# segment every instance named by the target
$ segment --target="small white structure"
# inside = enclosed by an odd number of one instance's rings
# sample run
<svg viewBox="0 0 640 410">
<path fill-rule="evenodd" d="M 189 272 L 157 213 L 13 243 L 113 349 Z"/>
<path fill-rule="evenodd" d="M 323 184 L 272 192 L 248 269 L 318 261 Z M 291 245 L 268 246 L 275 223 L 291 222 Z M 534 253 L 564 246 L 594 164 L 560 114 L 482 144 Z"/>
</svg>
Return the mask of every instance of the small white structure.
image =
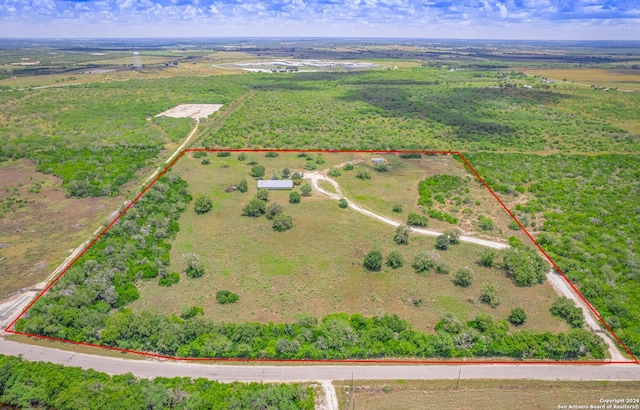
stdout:
<svg viewBox="0 0 640 410">
<path fill-rule="evenodd" d="M 375 164 L 380 163 L 385 163 L 385 159 L 383 158 L 372 158 L 372 162 L 377 163 Z"/>
<path fill-rule="evenodd" d="M 271 190 L 292 190 L 294 185 L 293 180 L 258 180 L 258 189 L 264 188 Z"/>
</svg>

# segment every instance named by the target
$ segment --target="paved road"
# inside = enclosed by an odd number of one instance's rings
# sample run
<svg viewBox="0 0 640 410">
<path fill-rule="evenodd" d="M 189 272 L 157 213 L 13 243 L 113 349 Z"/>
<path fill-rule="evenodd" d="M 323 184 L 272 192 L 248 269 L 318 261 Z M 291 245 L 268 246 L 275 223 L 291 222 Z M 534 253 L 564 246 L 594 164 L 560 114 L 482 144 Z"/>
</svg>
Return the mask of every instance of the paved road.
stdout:
<svg viewBox="0 0 640 410">
<path fill-rule="evenodd" d="M 71 366 L 93 369 L 111 374 L 131 373 L 141 378 L 168 377 L 201 377 L 221 381 L 290 381 L 347 380 L 353 378 L 357 380 L 390 380 L 394 379 L 415 380 L 457 379 L 459 370 L 461 379 L 524 379 L 547 380 L 621 380 L 640 381 L 640 365 L 541 365 L 490 365 L 390 365 L 386 366 L 370 365 L 284 366 L 257 365 L 253 366 L 215 365 L 182 362 L 147 360 L 128 360 L 117 358 L 87 355 L 38 346 L 27 345 L 0 339 L 0 353 L 8 355 L 21 355 L 28 360 L 49 362 Z"/>
</svg>

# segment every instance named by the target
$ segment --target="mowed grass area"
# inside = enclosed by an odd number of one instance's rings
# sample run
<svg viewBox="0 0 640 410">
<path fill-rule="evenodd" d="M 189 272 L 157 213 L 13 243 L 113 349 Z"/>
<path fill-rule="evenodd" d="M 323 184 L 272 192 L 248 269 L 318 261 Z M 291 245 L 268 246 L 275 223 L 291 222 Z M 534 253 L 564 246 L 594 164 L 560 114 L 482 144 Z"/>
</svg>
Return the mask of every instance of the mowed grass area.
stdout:
<svg viewBox="0 0 640 410">
<path fill-rule="evenodd" d="M 479 313 L 486 313 L 497 319 L 505 319 L 513 307 L 524 307 L 529 318 L 521 329 L 558 332 L 567 330 L 567 325 L 551 316 L 548 309 L 557 296 L 547 283 L 531 288 L 516 288 L 501 270 L 480 267 L 477 263 L 484 248 L 466 244 L 455 245 L 445 252 L 435 252 L 435 238 L 412 235 L 408 247 L 393 243 L 393 227 L 349 209 L 340 209 L 337 202 L 315 192 L 297 205 L 288 204 L 289 191 L 271 191 L 270 202 L 278 202 L 294 220 L 295 228 L 283 233 L 274 232 L 266 217 L 252 218 L 241 215 L 242 208 L 256 193 L 256 183 L 249 175 L 251 159 L 266 166 L 266 176 L 285 167 L 296 171 L 309 161 L 292 154 L 282 154 L 277 158 L 265 158 L 263 153 L 252 153 L 241 163 L 236 157 L 218 158 L 209 153 L 210 165 L 202 165 L 200 160 L 187 155 L 171 169 L 189 182 L 190 193 L 195 197 L 202 194 L 212 199 L 214 208 L 205 215 L 195 215 L 192 203 L 180 220 L 180 231 L 172 245 L 170 271 L 180 271 L 181 282 L 171 287 L 160 287 L 155 281 L 143 283 L 140 289 L 141 298 L 131 305 L 136 311 L 151 309 L 161 313 L 179 315 L 184 306 L 202 306 L 206 316 L 222 321 L 292 322 L 299 315 L 306 314 L 318 317 L 335 312 L 361 313 L 366 315 L 395 314 L 410 321 L 421 331 L 430 332 L 441 317 L 450 311 L 465 321 L 472 319 Z M 405 267 L 394 270 L 385 266 L 379 273 L 366 272 L 362 266 L 364 254 L 378 248 L 386 256 L 394 248 L 404 255 Z M 419 250 L 428 250 L 434 259 L 445 261 L 451 268 L 452 274 L 416 274 L 409 264 Z M 186 266 L 183 254 L 196 253 L 205 266 L 206 274 L 198 279 L 189 279 L 184 273 Z M 496 285 L 502 303 L 495 309 L 479 303 L 480 290 L 485 283 Z M 452 282 L 454 271 L 465 266 L 473 270 L 474 282 L 469 288 L 456 287 Z M 223 289 L 238 293 L 240 302 L 230 305 L 219 305 L 215 299 L 216 292 Z M 328 167 L 355 159 L 353 154 L 323 154 L 324 163 L 317 166 Z M 249 180 L 249 193 L 225 192 L 224 188 L 243 179 Z M 422 300 L 417 307 L 412 300 Z"/>
<path fill-rule="evenodd" d="M 359 155 L 360 162 L 354 164 L 354 169 L 350 171 L 342 171 L 341 175 L 333 178 L 338 182 L 344 195 L 365 208 L 403 223 L 407 222 L 407 215 L 412 212 L 423 214 L 418 203 L 419 196 L 418 183 L 428 177 L 441 174 L 454 175 L 463 179 L 464 187 L 468 192 L 449 197 L 444 205 L 434 200 L 432 208 L 455 216 L 458 220 L 457 225 L 431 218 L 429 224 L 429 228 L 441 231 L 454 228 L 461 230 L 464 234 L 496 240 L 517 236 L 526 243 L 530 241 L 523 232 L 509 229 L 508 224 L 513 220 L 490 192 L 471 172 L 467 167 L 452 155 L 437 155 L 411 159 L 403 159 L 394 154 L 378 156 L 385 159 L 388 166 L 386 172 L 376 171 L 370 155 Z M 489 217 L 495 222 L 495 228 L 489 232 L 480 231 L 478 219 L 481 215 Z M 361 168 L 369 171 L 372 179 L 364 180 L 355 177 Z M 528 197 L 523 195 L 518 198 L 509 197 L 512 204 L 526 202 Z M 392 213 L 392 207 L 397 204 L 403 205 L 403 213 Z"/>
<path fill-rule="evenodd" d="M 36 172 L 32 163 L 23 159 L 0 163 L 0 234 L 0 244 L 7 246 L 0 249 L 0 297 L 5 297 L 22 288 L 33 285 L 43 280 L 69 255 L 71 251 L 89 236 L 123 201 L 122 197 L 80 198 L 66 198 L 59 179 L 51 175 Z"/>
<path fill-rule="evenodd" d="M 339 401 L 340 408 L 348 410 L 357 409 L 379 410 L 388 409 L 471 409 L 475 410 L 514 409 L 557 409 L 561 406 L 602 406 L 601 399 L 638 399 L 638 382 L 617 382 L 599 381 L 577 382 L 563 381 L 497 380 L 461 380 L 456 389 L 456 380 L 437 380 L 429 381 L 399 380 L 397 381 L 354 381 L 354 388 L 350 399 L 348 393 L 351 389 L 351 381 L 338 381 L 334 382 Z"/>
<path fill-rule="evenodd" d="M 565 81 L 580 83 L 584 83 L 598 87 L 613 88 L 618 88 L 621 90 L 633 90 L 640 91 L 640 69 L 608 69 L 586 68 L 561 68 L 547 69 L 543 68 L 539 69 L 529 68 L 525 68 L 524 72 L 531 75 L 537 75 L 560 81 Z"/>
</svg>

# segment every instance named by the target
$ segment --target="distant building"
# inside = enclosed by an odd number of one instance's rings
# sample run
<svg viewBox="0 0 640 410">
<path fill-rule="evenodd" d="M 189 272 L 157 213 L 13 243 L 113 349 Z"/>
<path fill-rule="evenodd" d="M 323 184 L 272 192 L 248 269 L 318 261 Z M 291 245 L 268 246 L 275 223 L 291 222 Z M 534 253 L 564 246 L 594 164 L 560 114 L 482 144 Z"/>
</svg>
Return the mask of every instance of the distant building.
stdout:
<svg viewBox="0 0 640 410">
<path fill-rule="evenodd" d="M 264 188 L 271 190 L 287 190 L 293 189 L 294 184 L 292 180 L 258 180 L 258 189 Z"/>
<path fill-rule="evenodd" d="M 372 162 L 377 163 L 385 163 L 385 159 L 383 158 L 372 158 Z"/>
</svg>

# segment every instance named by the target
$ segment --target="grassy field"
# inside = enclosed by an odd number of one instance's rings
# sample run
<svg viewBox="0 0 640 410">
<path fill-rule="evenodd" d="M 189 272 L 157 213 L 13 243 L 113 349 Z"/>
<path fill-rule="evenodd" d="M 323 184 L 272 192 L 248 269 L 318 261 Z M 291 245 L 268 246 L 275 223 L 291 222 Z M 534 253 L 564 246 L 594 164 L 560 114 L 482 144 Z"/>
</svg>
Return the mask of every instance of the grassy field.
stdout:
<svg viewBox="0 0 640 410">
<path fill-rule="evenodd" d="M 640 70 L 636 69 L 608 69 L 586 68 L 569 68 L 565 69 L 557 68 L 553 69 L 549 68 L 543 68 L 539 69 L 531 68 L 527 68 L 523 70 L 528 74 L 541 76 L 558 81 L 566 81 L 591 85 L 604 88 L 617 88 L 621 90 L 631 90 L 640 91 Z"/>
<path fill-rule="evenodd" d="M 173 243 L 169 271 L 181 271 L 181 282 L 167 289 L 151 281 L 140 285 L 141 298 L 130 306 L 137 310 L 151 309 L 166 314 L 179 314 L 184 306 L 203 306 L 206 316 L 219 320 L 234 322 L 250 321 L 267 322 L 293 321 L 298 314 L 310 314 L 317 317 L 340 311 L 370 315 L 395 313 L 413 323 L 419 330 L 430 332 L 440 317 L 450 312 L 465 320 L 473 319 L 478 313 L 486 313 L 497 319 L 505 319 L 513 307 L 524 307 L 529 318 L 522 329 L 557 332 L 567 330 L 566 324 L 550 316 L 549 307 L 557 296 L 547 283 L 531 288 L 517 288 L 500 270 L 481 267 L 477 264 L 483 248 L 473 245 L 460 244 L 438 253 L 434 248 L 434 238 L 412 235 L 409 246 L 398 246 L 393 241 L 394 228 L 350 210 L 340 209 L 336 202 L 315 193 L 296 205 L 288 204 L 288 191 L 271 191 L 270 201 L 281 204 L 294 221 L 294 228 L 284 233 L 273 232 L 270 221 L 241 216 L 241 208 L 256 192 L 255 183 L 249 176 L 251 159 L 265 165 L 267 176 L 285 167 L 297 171 L 310 162 L 293 154 L 282 154 L 277 158 L 265 158 L 263 153 L 251 153 L 245 162 L 237 161 L 236 154 L 226 158 L 217 158 L 209 153 L 210 165 L 202 165 L 200 159 L 183 158 L 172 170 L 188 181 L 192 196 L 205 195 L 213 200 L 213 209 L 207 214 L 197 216 L 191 207 L 180 219 L 181 230 Z M 363 256 L 372 249 L 380 249 L 385 256 L 393 249 L 399 250 L 405 258 L 405 267 L 394 270 L 385 266 L 380 273 L 367 273 L 362 266 Z M 409 264 L 419 250 L 428 250 L 434 259 L 445 262 L 451 267 L 452 274 L 416 274 Z M 183 254 L 196 253 L 205 265 L 206 275 L 196 280 L 187 278 L 183 273 L 186 267 Z M 502 302 L 495 310 L 478 302 L 481 287 L 486 283 L 495 285 Z M 453 271 L 468 266 L 474 273 L 474 283 L 468 288 L 457 287 L 452 283 Z M 215 292 L 221 288 L 240 294 L 240 303 L 222 306 L 215 301 Z M 357 158 L 355 154 L 324 154 L 322 167 L 328 167 Z M 246 177 L 250 186 L 248 193 L 224 192 L 225 187 L 238 182 Z M 412 300 L 421 300 L 417 307 Z"/>
<path fill-rule="evenodd" d="M 509 409 L 559 409 L 561 405 L 576 405 L 597 406 L 602 405 L 601 399 L 638 399 L 637 382 L 578 382 L 556 381 L 551 382 L 522 380 L 512 381 L 480 380 L 462 380 L 456 389 L 456 380 L 416 381 L 383 381 L 356 381 L 350 398 L 351 381 L 334 382 L 338 396 L 340 408 L 348 410 L 361 409 L 373 410 L 394 408 L 411 409 L 469 409 L 478 410 Z"/>
<path fill-rule="evenodd" d="M 67 257 L 72 249 L 88 237 L 102 221 L 125 200 L 121 197 L 111 197 L 72 199 L 66 197 L 61 187 L 61 181 L 53 176 L 38 173 L 33 170 L 33 164 L 26 160 L 14 160 L 0 163 L 0 179 L 3 183 L 0 192 L 0 242 L 10 246 L 0 250 L 0 297 L 4 297 L 22 288 L 44 280 L 54 268 Z"/>
<path fill-rule="evenodd" d="M 402 159 L 395 155 L 383 155 L 388 164 L 387 172 L 377 172 L 371 160 L 372 155 L 358 155 L 357 159 L 363 161 L 354 165 L 354 171 L 342 171 L 341 175 L 333 178 L 340 184 L 343 194 L 360 205 L 379 214 L 395 219 L 401 222 L 406 222 L 408 214 L 412 212 L 422 214 L 418 201 L 418 183 L 427 177 L 442 174 L 460 176 L 463 180 L 463 188 L 469 191 L 449 198 L 444 205 L 434 201 L 432 208 L 456 217 L 459 223 L 455 224 L 430 218 L 429 227 L 441 231 L 454 228 L 461 230 L 463 234 L 494 239 L 499 238 L 505 239 L 511 236 L 517 236 L 524 241 L 529 241 L 521 230 L 510 230 L 507 225 L 513 220 L 486 188 L 477 179 L 462 162 L 456 161 L 454 156 L 426 156 L 421 159 Z M 495 222 L 495 228 L 487 233 L 478 228 L 478 217 L 481 215 L 489 217 Z M 517 203 L 526 203 L 528 199 L 525 195 L 516 197 L 510 196 L 508 206 Z M 363 180 L 356 177 L 357 172 L 362 169 L 370 171 L 371 179 Z M 403 205 L 403 213 L 392 213 L 392 207 L 397 204 Z"/>
</svg>

